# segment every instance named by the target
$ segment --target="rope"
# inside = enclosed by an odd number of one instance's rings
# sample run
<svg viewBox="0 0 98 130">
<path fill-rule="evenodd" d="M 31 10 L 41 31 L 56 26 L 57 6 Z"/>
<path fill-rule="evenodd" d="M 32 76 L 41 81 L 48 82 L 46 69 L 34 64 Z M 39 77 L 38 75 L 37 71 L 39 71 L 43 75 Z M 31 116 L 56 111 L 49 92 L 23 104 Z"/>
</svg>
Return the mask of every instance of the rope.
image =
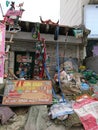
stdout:
<svg viewBox="0 0 98 130">
<path fill-rule="evenodd" d="M 64 49 L 63 59 L 63 63 L 65 62 L 65 52 L 67 51 L 65 51 L 67 39 L 68 39 L 68 32 L 66 32 L 66 36 L 65 40 Z M 64 68 L 64 64 L 63 64 L 63 68 Z"/>
<path fill-rule="evenodd" d="M 45 39 L 43 39 L 44 49 L 44 66 L 45 72 L 49 80 L 52 80 L 47 69 L 45 61 L 46 61 L 46 48 Z M 55 92 L 52 86 L 52 92 L 55 98 L 58 100 L 58 97 L 57 97 Z"/>
<path fill-rule="evenodd" d="M 61 87 L 60 76 L 60 72 L 59 59 L 59 43 L 57 41 L 57 51 L 56 49 L 57 53 L 56 51 L 57 57 L 56 56 L 57 60 L 58 73 L 58 79 L 59 85 L 62 95 L 63 102 L 65 102 L 65 100 L 63 92 Z"/>
</svg>

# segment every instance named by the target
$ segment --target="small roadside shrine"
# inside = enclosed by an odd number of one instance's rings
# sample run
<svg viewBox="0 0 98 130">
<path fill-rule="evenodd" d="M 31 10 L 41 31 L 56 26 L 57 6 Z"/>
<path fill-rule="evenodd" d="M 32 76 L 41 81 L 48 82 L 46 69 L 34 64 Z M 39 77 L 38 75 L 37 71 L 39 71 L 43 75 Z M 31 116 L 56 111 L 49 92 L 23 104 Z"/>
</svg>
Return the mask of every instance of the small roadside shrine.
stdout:
<svg viewBox="0 0 98 130">
<path fill-rule="evenodd" d="M 0 96 L 1 108 L 0 106 L 1 116 L 1 123 L 0 128 L 5 129 L 7 125 L 7 130 L 17 130 L 21 129 L 26 130 L 38 129 L 47 130 L 55 128 L 61 129 L 70 128 L 78 124 L 79 126 L 83 127 L 87 130 L 90 130 L 92 127 L 97 129 L 98 127 L 96 121 L 98 117 L 96 113 L 98 104 L 97 97 L 97 85 L 98 75 L 92 71 L 87 69 L 83 64 L 83 60 L 86 56 L 85 51 L 87 40 L 88 30 L 84 26 L 76 27 L 71 27 L 59 25 L 59 21 L 55 22 L 51 20 L 43 20 L 41 16 L 40 19 L 41 23 L 37 23 L 25 21 L 20 21 L 18 18 L 18 27 L 16 23 L 14 23 L 11 25 L 4 22 L 4 21 L 0 23 L 0 84 Z M 96 82 L 93 82 L 92 77 L 96 78 Z M 88 110 L 89 106 L 92 106 L 91 109 Z M 85 117 L 83 114 L 86 110 Z M 92 123 L 88 122 L 92 119 Z M 20 9 L 19 12 L 24 11 Z M 92 105 L 95 104 L 96 108 Z M 20 8 L 22 5 L 20 3 Z"/>
</svg>

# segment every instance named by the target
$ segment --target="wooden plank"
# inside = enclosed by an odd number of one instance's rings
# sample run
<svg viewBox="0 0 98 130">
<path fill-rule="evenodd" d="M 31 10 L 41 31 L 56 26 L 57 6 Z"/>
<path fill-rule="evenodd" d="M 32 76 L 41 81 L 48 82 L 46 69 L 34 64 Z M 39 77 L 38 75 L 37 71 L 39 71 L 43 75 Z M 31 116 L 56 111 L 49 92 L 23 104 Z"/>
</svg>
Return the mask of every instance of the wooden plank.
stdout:
<svg viewBox="0 0 98 130">
<path fill-rule="evenodd" d="M 24 105 L 39 104 L 51 104 L 52 102 L 52 82 L 48 80 L 9 80 L 6 85 L 4 93 L 5 97 L 4 95 L 2 104 L 5 105 Z"/>
<path fill-rule="evenodd" d="M 10 31 L 6 31 L 6 33 L 15 34 L 18 32 Z"/>
<path fill-rule="evenodd" d="M 14 41 L 4 41 L 7 43 L 14 43 Z"/>
<path fill-rule="evenodd" d="M 6 33 L 10 34 L 9 38 L 10 39 L 4 42 L 9 43 L 14 43 L 13 38 L 15 33 L 16 35 L 16 32 L 14 32 L 6 31 Z"/>
</svg>

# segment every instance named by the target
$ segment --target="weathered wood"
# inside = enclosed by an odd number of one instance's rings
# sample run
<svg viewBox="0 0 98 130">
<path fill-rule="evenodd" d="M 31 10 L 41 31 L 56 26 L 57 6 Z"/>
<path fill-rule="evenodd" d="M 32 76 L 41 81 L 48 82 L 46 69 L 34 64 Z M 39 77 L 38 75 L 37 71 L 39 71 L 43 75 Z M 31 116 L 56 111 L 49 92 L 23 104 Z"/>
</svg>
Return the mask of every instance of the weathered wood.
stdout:
<svg viewBox="0 0 98 130">
<path fill-rule="evenodd" d="M 14 41 L 4 41 L 7 43 L 14 43 Z"/>
<path fill-rule="evenodd" d="M 11 34 L 9 36 L 9 40 L 5 41 L 7 43 L 14 43 L 13 38 L 15 33 L 16 35 L 16 32 L 11 32 L 7 31 L 6 34 L 9 33 L 7 34 Z"/>
</svg>

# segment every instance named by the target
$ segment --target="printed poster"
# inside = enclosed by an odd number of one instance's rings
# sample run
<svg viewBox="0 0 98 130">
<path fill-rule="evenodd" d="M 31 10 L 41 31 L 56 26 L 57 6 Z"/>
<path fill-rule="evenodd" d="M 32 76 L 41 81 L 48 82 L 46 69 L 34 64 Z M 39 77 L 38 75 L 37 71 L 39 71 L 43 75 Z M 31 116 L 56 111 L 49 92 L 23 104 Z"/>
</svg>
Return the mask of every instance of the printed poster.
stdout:
<svg viewBox="0 0 98 130">
<path fill-rule="evenodd" d="M 4 93 L 5 97 L 4 95 L 2 104 L 7 105 L 26 105 L 41 104 L 51 104 L 52 102 L 52 84 L 50 80 L 40 80 L 42 81 L 36 80 L 9 80 L 6 85 Z"/>
<path fill-rule="evenodd" d="M 0 24 L 0 83 L 3 83 L 4 71 L 4 61 L 5 47 L 5 25 L 1 23 Z"/>
</svg>

